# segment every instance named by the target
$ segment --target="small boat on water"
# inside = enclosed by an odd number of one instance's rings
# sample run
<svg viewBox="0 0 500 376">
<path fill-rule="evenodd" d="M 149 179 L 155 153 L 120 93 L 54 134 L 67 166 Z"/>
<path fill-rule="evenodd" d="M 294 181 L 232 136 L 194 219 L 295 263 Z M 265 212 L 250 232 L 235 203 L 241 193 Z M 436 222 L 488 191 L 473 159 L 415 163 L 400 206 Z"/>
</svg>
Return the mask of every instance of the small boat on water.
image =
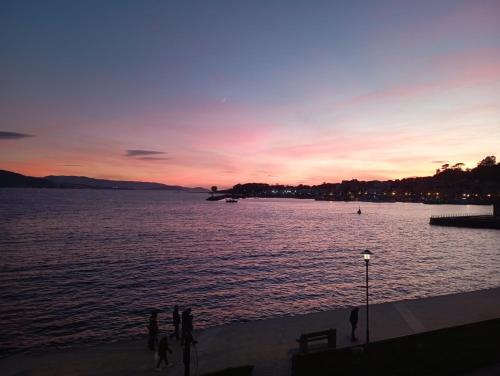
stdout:
<svg viewBox="0 0 500 376">
<path fill-rule="evenodd" d="M 362 212 L 359 206 L 357 213 L 359 215 L 363 214 L 362 213 Z"/>
<path fill-rule="evenodd" d="M 237 203 L 238 201 L 238 200 L 231 198 L 227 198 L 226 201 L 226 203 Z"/>
</svg>

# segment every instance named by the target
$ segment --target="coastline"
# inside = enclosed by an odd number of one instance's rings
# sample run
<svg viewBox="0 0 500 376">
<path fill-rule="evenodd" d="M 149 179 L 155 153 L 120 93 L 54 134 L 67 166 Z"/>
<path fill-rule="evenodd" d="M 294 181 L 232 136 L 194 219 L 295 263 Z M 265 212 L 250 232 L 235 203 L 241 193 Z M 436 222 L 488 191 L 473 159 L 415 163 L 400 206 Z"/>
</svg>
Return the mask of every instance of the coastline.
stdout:
<svg viewBox="0 0 500 376">
<path fill-rule="evenodd" d="M 333 310 L 293 316 L 286 316 L 263 320 L 217 326 L 195 331 L 196 338 L 199 342 L 197 349 L 197 367 L 192 366 L 193 374 L 200 374 L 243 365 L 255 365 L 254 375 L 287 375 L 289 371 L 290 357 L 299 350 L 295 339 L 302 333 L 333 328 L 337 328 L 337 344 L 338 348 L 351 346 L 348 320 L 349 308 L 342 308 Z M 370 323 L 372 342 L 492 319 L 500 318 L 500 287 L 483 290 L 418 299 L 370 305 Z M 59 350 L 54 349 L 38 354 L 16 354 L 0 360 L 0 367 L 3 375 L 113 375 L 131 374 L 136 375 L 157 374 L 154 368 L 155 354 L 146 349 L 146 338 L 135 340 L 118 342 L 93 346 L 83 346 Z M 169 375 L 182 375 L 181 347 L 177 342 L 170 341 L 174 351 L 170 358 L 174 365 L 164 372 Z M 364 321 L 364 307 L 361 307 L 358 330 L 359 344 L 363 345 Z"/>
</svg>

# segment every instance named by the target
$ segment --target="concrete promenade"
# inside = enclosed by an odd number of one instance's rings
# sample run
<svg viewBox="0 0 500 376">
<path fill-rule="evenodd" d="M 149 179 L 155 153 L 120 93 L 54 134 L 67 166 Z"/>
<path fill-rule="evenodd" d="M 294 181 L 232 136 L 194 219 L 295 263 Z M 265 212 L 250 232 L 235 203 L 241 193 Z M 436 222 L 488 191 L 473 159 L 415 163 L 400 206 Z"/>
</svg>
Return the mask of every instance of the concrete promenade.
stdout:
<svg viewBox="0 0 500 376">
<path fill-rule="evenodd" d="M 289 375 L 290 357 L 299 348 L 295 340 L 302 333 L 337 328 L 337 347 L 351 346 L 350 336 L 349 309 L 336 310 L 244 323 L 240 323 L 210 328 L 197 332 L 196 336 L 199 342 L 197 346 L 198 360 L 197 365 L 193 354 L 192 376 L 226 368 L 247 365 L 255 365 L 254 375 Z M 370 306 L 370 329 L 371 342 L 386 339 L 496 318 L 500 318 L 500 288 L 413 300 L 386 303 Z M 145 340 L 53 351 L 39 355 L 18 355 L 0 360 L 0 374 L 5 375 L 148 375 L 159 374 L 154 368 L 154 354 L 145 350 Z M 170 357 L 174 365 L 161 372 L 170 375 L 182 375 L 181 347 L 173 341 L 174 354 Z M 358 330 L 359 344 L 363 344 L 365 336 L 365 311 L 364 306 L 360 311 Z"/>
</svg>

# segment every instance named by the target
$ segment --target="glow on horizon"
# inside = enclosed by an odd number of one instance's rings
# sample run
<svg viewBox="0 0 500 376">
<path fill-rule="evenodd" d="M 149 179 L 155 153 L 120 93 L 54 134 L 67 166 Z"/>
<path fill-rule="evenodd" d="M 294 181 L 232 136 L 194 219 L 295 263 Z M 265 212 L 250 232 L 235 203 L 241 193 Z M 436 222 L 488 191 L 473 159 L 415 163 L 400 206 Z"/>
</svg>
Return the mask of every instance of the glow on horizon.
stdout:
<svg viewBox="0 0 500 376">
<path fill-rule="evenodd" d="M 0 61 L 2 87 L 0 94 L 1 131 L 30 134 L 34 137 L 0 140 L 0 168 L 35 176 L 56 175 L 78 175 L 114 179 L 152 181 L 189 186 L 231 186 L 237 183 L 256 182 L 291 184 L 317 184 L 355 178 L 362 180 L 432 175 L 441 164 L 462 162 L 471 168 L 486 155 L 500 155 L 500 3 L 493 1 L 444 1 L 437 4 L 383 2 L 380 6 L 367 3 L 365 9 L 341 2 L 317 3 L 299 2 L 293 6 L 235 3 L 200 4 L 191 8 L 181 3 L 141 3 L 125 6 L 110 2 L 97 13 L 92 11 L 92 4 L 78 4 L 75 9 L 57 1 L 45 7 L 35 2 L 25 7 L 6 1 L 0 12 L 0 51 L 11 58 Z"/>
</svg>

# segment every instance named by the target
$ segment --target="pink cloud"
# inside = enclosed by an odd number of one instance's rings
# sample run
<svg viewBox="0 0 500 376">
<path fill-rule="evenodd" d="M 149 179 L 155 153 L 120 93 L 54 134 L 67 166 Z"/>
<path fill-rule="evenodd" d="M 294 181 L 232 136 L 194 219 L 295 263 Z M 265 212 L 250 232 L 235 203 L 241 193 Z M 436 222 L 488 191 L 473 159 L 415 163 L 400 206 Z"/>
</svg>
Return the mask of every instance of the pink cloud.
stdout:
<svg viewBox="0 0 500 376">
<path fill-rule="evenodd" d="M 466 32 L 483 33 L 489 31 L 498 31 L 500 8 L 500 3 L 495 0 L 490 1 L 474 1 L 458 5 L 451 13 L 444 17 L 437 19 L 426 28 L 435 36 L 446 33 L 461 33 Z"/>
<path fill-rule="evenodd" d="M 401 132 L 394 134 L 387 132 L 382 133 L 366 132 L 361 133 L 345 135 L 316 142 L 279 147 L 269 150 L 269 153 L 276 156 L 291 158 L 310 158 L 339 157 L 351 155 L 357 152 L 383 149 L 398 144 L 411 142 L 419 138 L 419 135 Z"/>
<path fill-rule="evenodd" d="M 430 68 L 436 70 L 440 78 L 418 83 L 396 85 L 357 96 L 335 103 L 330 109 L 334 111 L 384 101 L 424 95 L 433 95 L 455 89 L 463 88 L 468 86 L 486 84 L 496 82 L 500 80 L 500 51 L 496 49 L 488 49 L 486 50 L 480 50 L 448 54 L 437 58 L 433 60 Z"/>
</svg>

